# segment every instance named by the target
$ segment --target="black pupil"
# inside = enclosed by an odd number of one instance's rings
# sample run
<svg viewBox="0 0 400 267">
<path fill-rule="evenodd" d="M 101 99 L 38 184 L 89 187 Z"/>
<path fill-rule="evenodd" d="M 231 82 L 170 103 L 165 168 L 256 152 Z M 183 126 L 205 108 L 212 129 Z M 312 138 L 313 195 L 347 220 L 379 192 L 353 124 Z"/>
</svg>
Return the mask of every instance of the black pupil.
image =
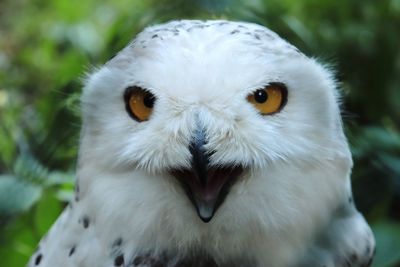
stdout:
<svg viewBox="0 0 400 267">
<path fill-rule="evenodd" d="M 149 94 L 146 94 L 143 100 L 145 106 L 149 108 L 153 108 L 155 100 L 155 97 L 151 94 L 147 93 Z"/>
<path fill-rule="evenodd" d="M 261 90 L 257 90 L 254 94 L 254 98 L 257 103 L 263 103 L 267 101 L 268 97 L 267 91 L 259 89 Z"/>
</svg>

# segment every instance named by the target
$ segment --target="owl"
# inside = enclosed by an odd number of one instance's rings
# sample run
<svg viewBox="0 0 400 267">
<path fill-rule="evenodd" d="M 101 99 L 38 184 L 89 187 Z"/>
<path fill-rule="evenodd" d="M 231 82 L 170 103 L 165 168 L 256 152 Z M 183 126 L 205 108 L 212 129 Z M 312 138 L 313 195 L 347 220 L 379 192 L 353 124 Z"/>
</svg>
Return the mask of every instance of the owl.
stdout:
<svg viewBox="0 0 400 267">
<path fill-rule="evenodd" d="M 83 119 L 78 160 L 75 196 L 40 243 L 28 266 L 55 267 L 109 267 L 113 266 L 172 267 L 352 267 L 370 266 L 375 249 L 375 241 L 370 228 L 353 203 L 350 179 L 352 159 L 342 125 L 339 106 L 340 99 L 334 75 L 330 69 L 309 57 L 265 27 L 246 22 L 181 20 L 148 27 L 110 61 L 87 76 L 81 100 Z"/>
</svg>

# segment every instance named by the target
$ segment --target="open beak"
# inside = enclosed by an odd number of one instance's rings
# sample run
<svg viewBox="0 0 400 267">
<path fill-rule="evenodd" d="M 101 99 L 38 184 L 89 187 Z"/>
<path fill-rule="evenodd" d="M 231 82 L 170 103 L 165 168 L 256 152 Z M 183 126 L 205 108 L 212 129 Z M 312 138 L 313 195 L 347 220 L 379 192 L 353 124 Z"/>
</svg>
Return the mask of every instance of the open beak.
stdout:
<svg viewBox="0 0 400 267">
<path fill-rule="evenodd" d="M 206 151 L 205 147 L 206 141 L 204 130 L 199 130 L 196 133 L 189 147 L 192 156 L 191 167 L 188 169 L 177 169 L 171 170 L 171 174 L 182 184 L 189 198 L 195 207 L 199 217 L 205 222 L 209 222 L 212 218 L 219 206 L 222 204 L 228 193 L 230 188 L 238 178 L 243 171 L 243 168 L 239 166 L 210 166 L 210 153 Z"/>
</svg>

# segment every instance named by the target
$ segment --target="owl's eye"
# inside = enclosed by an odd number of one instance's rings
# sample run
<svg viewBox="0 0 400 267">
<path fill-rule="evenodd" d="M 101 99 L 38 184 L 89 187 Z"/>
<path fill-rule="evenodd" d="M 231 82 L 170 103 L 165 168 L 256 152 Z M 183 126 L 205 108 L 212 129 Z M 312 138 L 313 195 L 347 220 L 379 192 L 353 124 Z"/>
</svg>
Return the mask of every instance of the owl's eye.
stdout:
<svg viewBox="0 0 400 267">
<path fill-rule="evenodd" d="M 152 113 L 154 104 L 156 99 L 155 96 L 148 91 L 140 87 L 136 86 L 132 86 L 127 88 L 125 92 L 124 97 L 126 105 L 126 108 L 129 114 L 136 120 L 140 122 L 148 120 Z"/>
<path fill-rule="evenodd" d="M 255 91 L 247 96 L 247 100 L 257 108 L 262 115 L 269 115 L 280 111 L 286 103 L 287 99 L 287 90 L 286 86 L 280 83 L 271 83 L 263 88 Z"/>
</svg>

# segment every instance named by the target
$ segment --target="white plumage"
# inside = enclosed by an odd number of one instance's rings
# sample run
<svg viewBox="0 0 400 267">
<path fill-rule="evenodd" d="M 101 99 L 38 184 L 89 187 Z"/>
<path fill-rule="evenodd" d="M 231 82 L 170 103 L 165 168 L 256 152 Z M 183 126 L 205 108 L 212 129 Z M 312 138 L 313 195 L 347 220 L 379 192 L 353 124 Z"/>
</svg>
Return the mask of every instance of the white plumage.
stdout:
<svg viewBox="0 0 400 267">
<path fill-rule="evenodd" d="M 374 241 L 370 228 L 353 205 L 350 178 L 352 159 L 342 127 L 336 85 L 331 71 L 313 59 L 307 57 L 270 30 L 256 24 L 222 21 L 175 21 L 147 28 L 113 59 L 88 77 L 82 96 L 83 123 L 78 165 L 76 198 L 62 214 L 32 257 L 28 266 L 62 267 L 151 266 L 228 266 L 258 267 L 369 266 L 374 250 Z M 270 86 L 280 94 L 279 108 L 268 114 L 259 111 L 264 99 L 248 100 Z M 132 96 L 143 94 L 148 98 L 142 103 L 132 102 Z M 134 105 L 151 114 L 142 120 Z M 273 101 L 269 92 L 265 101 Z"/>
</svg>

